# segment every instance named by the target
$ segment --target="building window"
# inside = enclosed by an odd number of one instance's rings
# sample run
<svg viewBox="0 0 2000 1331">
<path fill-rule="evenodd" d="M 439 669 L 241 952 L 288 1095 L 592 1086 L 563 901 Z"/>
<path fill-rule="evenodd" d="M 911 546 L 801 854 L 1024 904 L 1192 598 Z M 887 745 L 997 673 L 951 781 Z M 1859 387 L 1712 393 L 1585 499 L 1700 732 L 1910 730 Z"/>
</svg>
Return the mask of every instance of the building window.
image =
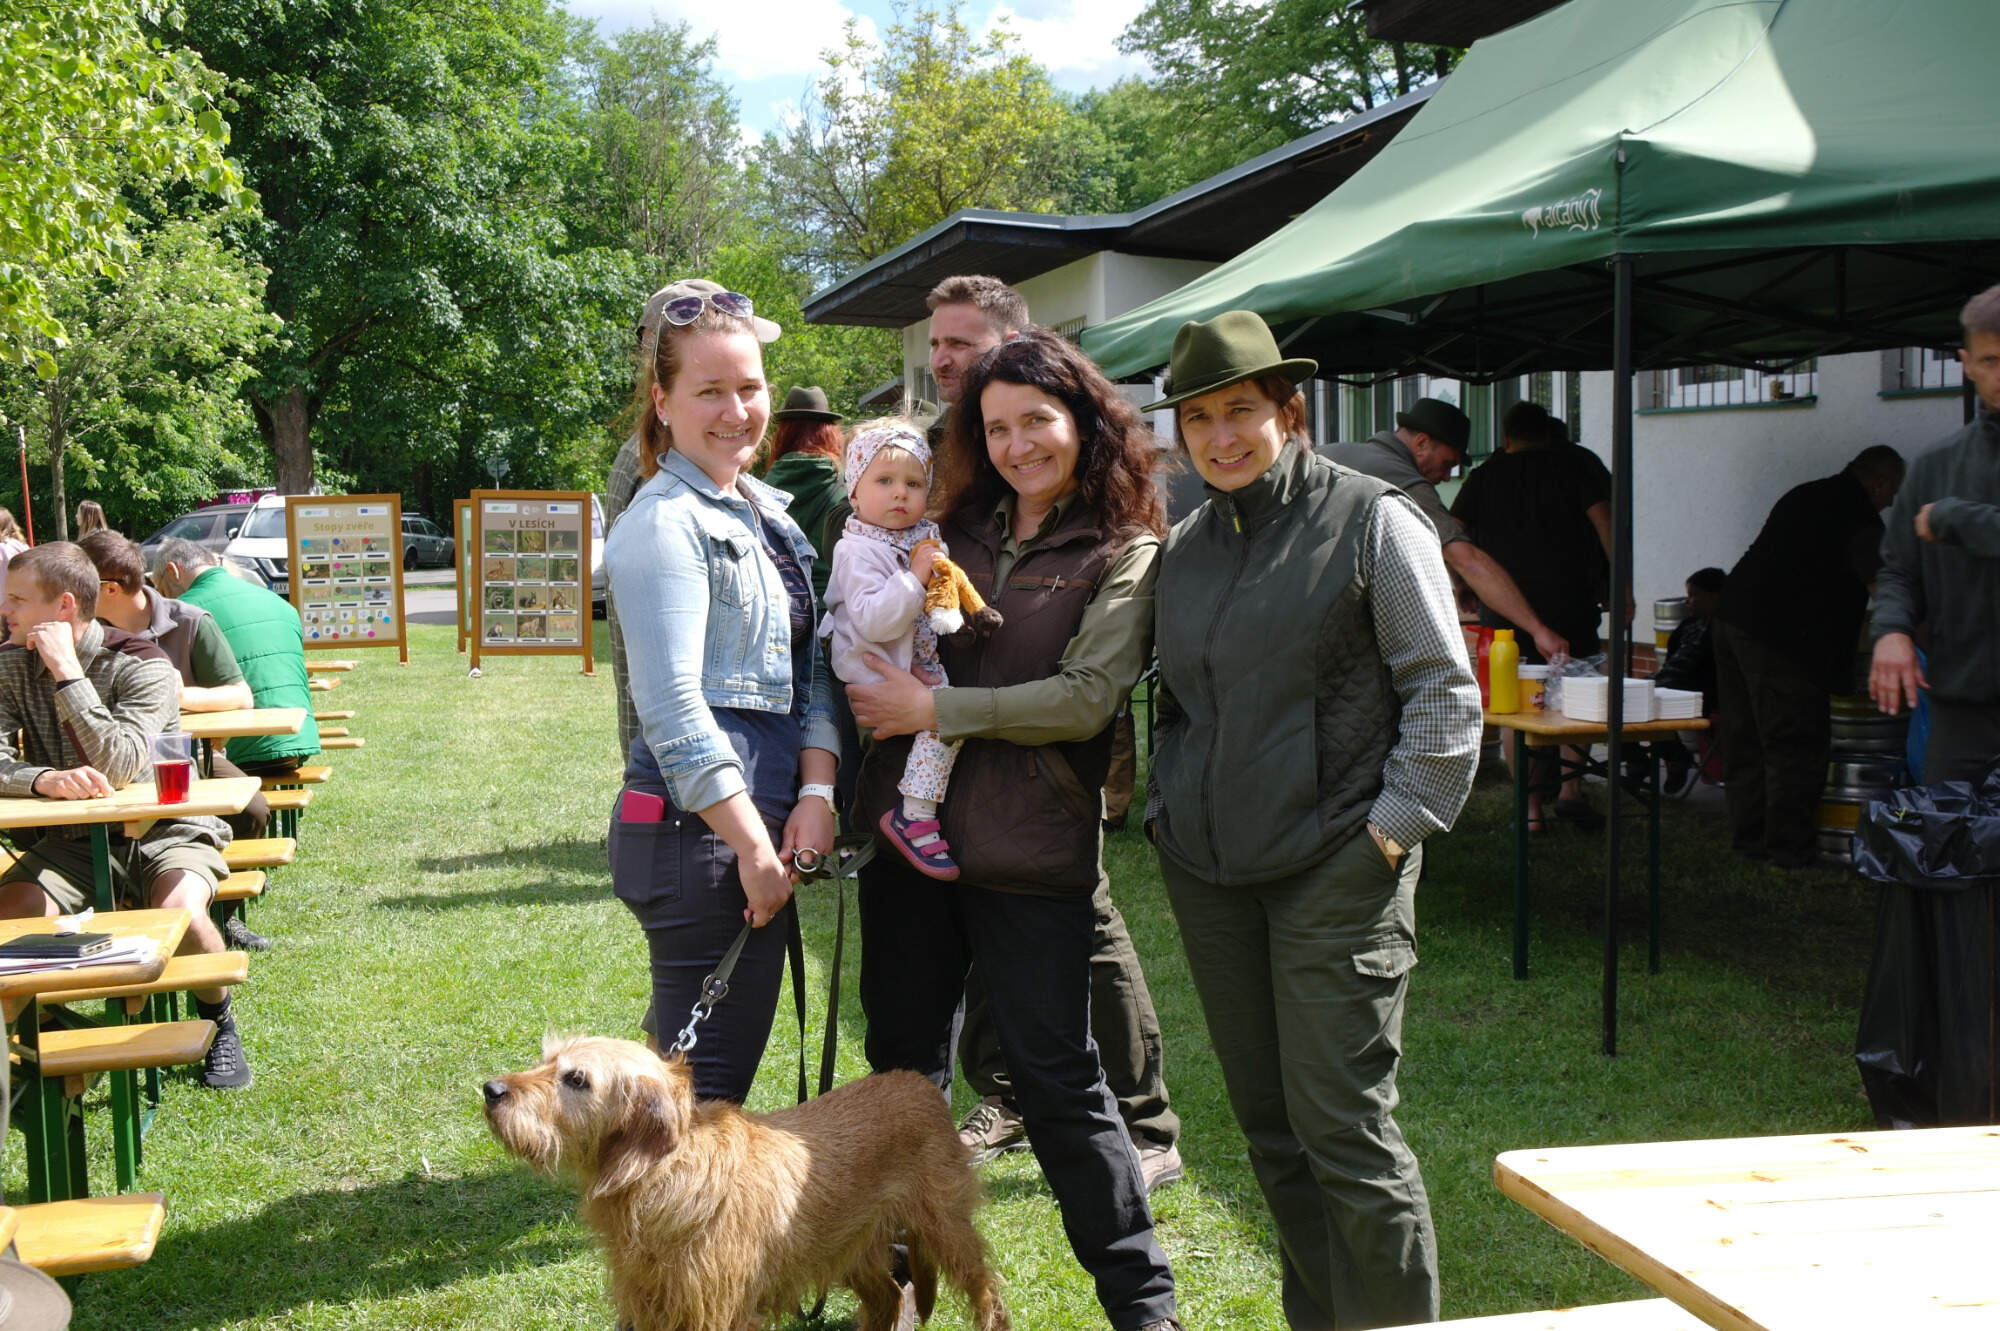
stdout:
<svg viewBox="0 0 2000 1331">
<path fill-rule="evenodd" d="M 1906 347 L 1882 352 L 1882 393 L 1886 395 L 1960 391 L 1963 385 L 1962 368 L 1954 352 L 1925 347 Z"/>
<path fill-rule="evenodd" d="M 1783 371 L 1765 371 L 1725 365 L 1702 365 L 1644 374 L 1639 398 L 1641 410 L 1678 410 L 1750 406 L 1813 399 L 1817 392 L 1817 359 L 1806 359 Z"/>
</svg>

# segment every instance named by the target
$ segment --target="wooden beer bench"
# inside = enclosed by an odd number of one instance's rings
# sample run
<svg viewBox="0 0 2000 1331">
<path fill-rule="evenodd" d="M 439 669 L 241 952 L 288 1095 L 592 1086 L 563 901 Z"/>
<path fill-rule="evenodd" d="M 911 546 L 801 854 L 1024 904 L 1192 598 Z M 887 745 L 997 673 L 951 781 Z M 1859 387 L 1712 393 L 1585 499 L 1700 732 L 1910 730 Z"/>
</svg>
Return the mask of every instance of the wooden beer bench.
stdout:
<svg viewBox="0 0 2000 1331">
<path fill-rule="evenodd" d="M 0 1208 L 0 1248 L 11 1239 L 22 1262 L 68 1283 L 68 1278 L 144 1264 L 154 1253 L 165 1217 L 165 1194 L 152 1192 Z"/>
</svg>

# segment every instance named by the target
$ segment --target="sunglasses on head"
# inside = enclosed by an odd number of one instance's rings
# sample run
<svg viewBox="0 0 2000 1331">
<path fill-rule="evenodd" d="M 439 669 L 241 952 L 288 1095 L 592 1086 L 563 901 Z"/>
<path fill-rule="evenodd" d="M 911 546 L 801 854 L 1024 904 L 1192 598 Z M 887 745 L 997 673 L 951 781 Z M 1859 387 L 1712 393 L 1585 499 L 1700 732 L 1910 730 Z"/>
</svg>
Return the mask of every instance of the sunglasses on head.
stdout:
<svg viewBox="0 0 2000 1331">
<path fill-rule="evenodd" d="M 684 327 L 696 321 L 700 316 L 704 306 L 711 306 L 723 314 L 744 319 L 752 318 L 754 307 L 751 298 L 740 293 L 726 292 L 689 294 L 669 301 L 661 308 L 663 322 L 675 327 Z"/>
</svg>

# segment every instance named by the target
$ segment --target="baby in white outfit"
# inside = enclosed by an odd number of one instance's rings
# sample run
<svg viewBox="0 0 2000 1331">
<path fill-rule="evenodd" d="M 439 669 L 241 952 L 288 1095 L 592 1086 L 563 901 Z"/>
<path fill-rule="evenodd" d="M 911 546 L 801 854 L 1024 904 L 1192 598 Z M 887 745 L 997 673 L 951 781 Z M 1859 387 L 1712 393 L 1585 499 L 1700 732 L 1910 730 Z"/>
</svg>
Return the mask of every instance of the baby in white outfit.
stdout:
<svg viewBox="0 0 2000 1331">
<path fill-rule="evenodd" d="M 846 473 L 853 510 L 836 545 L 821 630 L 829 639 L 833 672 L 846 683 L 871 683 L 881 678 L 864 660 L 870 652 L 904 669 L 914 669 L 944 685 L 945 675 L 937 653 L 937 635 L 924 609 L 925 591 L 936 558 L 944 550 L 936 524 L 924 517 L 930 490 L 931 451 L 922 433 L 904 421 L 892 419 L 861 427 L 846 446 Z M 944 744 L 934 730 L 916 734 L 900 785 L 901 807 L 886 811 L 879 826 L 888 841 L 921 873 L 946 882 L 960 874 L 941 835 L 936 811 L 945 794 L 960 743 Z M 924 540 L 937 543 L 918 552 L 913 549 Z"/>
</svg>

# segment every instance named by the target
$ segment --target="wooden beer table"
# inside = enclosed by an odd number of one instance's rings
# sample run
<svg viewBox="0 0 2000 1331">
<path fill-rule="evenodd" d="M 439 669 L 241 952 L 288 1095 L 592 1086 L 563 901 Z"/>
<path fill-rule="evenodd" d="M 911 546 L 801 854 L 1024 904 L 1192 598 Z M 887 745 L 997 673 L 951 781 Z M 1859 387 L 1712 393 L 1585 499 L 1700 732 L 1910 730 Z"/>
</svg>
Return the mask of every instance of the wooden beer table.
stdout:
<svg viewBox="0 0 2000 1331">
<path fill-rule="evenodd" d="M 90 824 L 95 898 L 99 912 L 116 909 L 110 866 L 109 826 L 123 823 L 127 837 L 139 838 L 152 823 L 163 819 L 202 815 L 225 816 L 241 812 L 261 788 L 258 778 L 246 776 L 234 778 L 205 778 L 192 780 L 188 800 L 178 803 L 159 803 L 152 782 L 134 783 L 108 797 L 79 800 L 63 800 L 40 797 L 0 797 L 0 831 Z"/>
<path fill-rule="evenodd" d="M 154 940 L 157 955 L 147 962 L 55 968 L 0 974 L 0 1010 L 21 1060 L 20 1073 L 35 1076 L 27 1094 L 16 1093 L 19 1121 L 23 1129 L 30 1199 L 35 1202 L 66 1200 L 80 1194 L 84 1180 L 64 1141 L 66 1110 L 61 1081 L 36 1076 L 39 1054 L 41 1004 L 63 1002 L 63 995 L 156 981 L 181 943 L 190 920 L 188 911 L 150 909 L 99 913 L 85 928 L 121 939 L 143 936 Z M 130 1078 L 114 1074 L 111 1080 L 112 1109 L 121 1168 L 128 1154 L 135 1158 L 139 1111 Z M 31 933 L 54 933 L 55 918 L 0 920 L 0 941 Z"/>
<path fill-rule="evenodd" d="M 1992 1259 L 1993 1237 L 2000 1229 L 2000 1127 L 1969 1127 L 1512 1151 L 1497 1157 L 1494 1176 L 1501 1191 L 1714 1327 L 1732 1331 L 1827 1331 L 1835 1327 L 1873 1331 L 1953 1331 L 2000 1326 L 2000 1266 Z"/>
<path fill-rule="evenodd" d="M 304 724 L 306 708 L 260 708 L 207 712 L 183 712 L 180 717 L 181 730 L 200 744 L 200 768 L 205 775 L 213 773 L 213 741 L 231 738 L 298 734 Z"/>
<path fill-rule="evenodd" d="M 1591 746 L 1609 741 L 1607 723 L 1574 720 L 1556 712 L 1535 710 L 1511 713 L 1484 713 L 1485 724 L 1508 733 L 1513 748 L 1514 806 L 1514 907 L 1513 977 L 1527 979 L 1530 907 L 1528 806 L 1529 780 L 1526 749 L 1575 747 L 1587 756 L 1581 761 L 1559 755 L 1560 780 L 1589 774 L 1614 779 L 1604 763 L 1589 756 Z M 1648 776 L 1640 793 L 1649 823 L 1649 881 L 1648 903 L 1649 969 L 1656 974 L 1660 968 L 1660 793 L 1657 761 L 1648 763 Z M 1710 722 L 1702 718 L 1623 723 L 1621 737 L 1642 745 L 1674 736 L 1677 732 L 1706 730 Z M 1545 808 L 1545 818 L 1554 818 L 1552 805 Z"/>
</svg>

